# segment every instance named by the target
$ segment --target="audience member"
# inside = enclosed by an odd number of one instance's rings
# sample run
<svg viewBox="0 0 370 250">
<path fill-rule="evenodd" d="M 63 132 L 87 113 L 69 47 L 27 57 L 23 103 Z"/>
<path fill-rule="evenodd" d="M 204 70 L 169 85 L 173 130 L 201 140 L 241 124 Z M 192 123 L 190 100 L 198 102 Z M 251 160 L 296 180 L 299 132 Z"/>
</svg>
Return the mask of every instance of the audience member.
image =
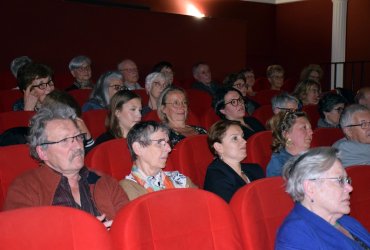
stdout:
<svg viewBox="0 0 370 250">
<path fill-rule="evenodd" d="M 100 76 L 92 91 L 90 98 L 82 107 L 82 111 L 85 112 L 89 110 L 102 109 L 108 109 L 109 104 L 112 97 L 116 92 L 125 88 L 123 84 L 122 75 L 117 71 L 108 71 Z"/>
<path fill-rule="evenodd" d="M 320 65 L 316 64 L 311 64 L 307 66 L 301 71 L 300 77 L 300 81 L 311 80 L 313 80 L 319 83 L 321 82 L 323 75 L 324 72 L 323 71 Z"/>
<path fill-rule="evenodd" d="M 273 153 L 267 167 L 267 177 L 276 176 L 281 176 L 282 172 L 283 166 L 291 157 L 299 154 L 309 149 L 311 144 L 313 131 L 306 115 L 306 113 L 302 112 L 286 111 L 288 112 L 281 112 L 274 116 L 271 125 L 273 139 L 271 147 Z"/>
<path fill-rule="evenodd" d="M 281 112 L 292 111 L 297 111 L 299 108 L 299 100 L 295 97 L 291 95 L 286 92 L 282 92 L 281 94 L 274 96 L 271 100 L 272 106 L 272 110 L 274 114 L 277 114 Z"/>
<path fill-rule="evenodd" d="M 32 62 L 25 65 L 18 70 L 17 75 L 17 82 L 19 90 L 23 92 L 23 98 L 16 101 L 13 106 L 13 111 L 19 111 L 23 110 L 28 111 L 36 111 L 40 108 L 42 103 L 47 95 L 54 89 L 54 83 L 52 80 L 52 76 L 53 72 L 49 67 L 43 64 L 35 63 Z"/>
<path fill-rule="evenodd" d="M 78 89 L 89 89 L 93 88 L 93 84 L 91 79 L 92 77 L 91 63 L 91 59 L 85 56 L 81 55 L 79 56 L 73 57 L 69 64 L 69 69 L 71 73 L 74 78 L 74 82 L 70 87 L 66 88 L 66 92 L 67 91 Z"/>
<path fill-rule="evenodd" d="M 253 87 L 255 83 L 255 77 L 254 72 L 252 68 L 246 68 L 238 72 L 244 75 L 247 87 L 246 90 L 247 95 L 251 96 L 255 96 L 256 94 L 256 93 L 253 89 Z"/>
<path fill-rule="evenodd" d="M 315 148 L 303 154 L 295 157 L 284 166 L 283 175 L 286 182 L 286 192 L 291 196 L 295 203 L 294 207 L 283 223 L 278 232 L 275 243 L 275 249 L 279 250 L 288 249 L 369 249 L 370 245 L 370 235 L 364 227 L 355 219 L 345 214 L 350 214 L 350 194 L 354 188 L 351 185 L 351 178 L 348 176 L 339 159 L 335 149 L 329 147 Z"/>
<path fill-rule="evenodd" d="M 200 134 L 206 134 L 207 132 L 204 128 L 193 125 L 188 125 L 186 122 L 188 114 L 188 103 L 185 91 L 181 88 L 174 86 L 169 86 L 163 90 L 158 100 L 157 111 L 158 116 L 163 123 L 169 127 L 169 135 L 170 141 L 172 146 L 175 146 L 178 142 L 187 137 Z"/>
<path fill-rule="evenodd" d="M 357 104 L 353 104 L 345 108 L 340 118 L 340 125 L 345 136 L 345 138 L 341 139 L 332 145 L 339 150 L 340 154 L 340 158 L 344 167 L 347 167 L 353 165 L 370 165 L 370 110 L 364 106 Z"/>
<path fill-rule="evenodd" d="M 294 91 L 293 90 L 293 95 L 299 99 L 302 103 L 304 105 L 317 105 L 319 101 L 321 92 L 321 87 L 319 83 L 314 80 L 312 80 L 308 79 L 298 83 Z"/>
<path fill-rule="evenodd" d="M 274 90 L 281 90 L 282 87 L 284 83 L 284 74 L 285 72 L 282 66 L 280 65 L 269 65 L 266 72 L 267 78 L 271 85 L 271 89 Z"/>
<path fill-rule="evenodd" d="M 320 115 L 320 119 L 318 121 L 317 127 L 333 128 L 339 128 L 339 121 L 341 114 L 343 111 L 346 104 L 346 102 L 345 98 L 340 95 L 333 93 L 329 92 L 320 98 L 318 105 L 318 110 Z"/>
<path fill-rule="evenodd" d="M 240 121 L 243 132 L 244 139 L 247 140 L 249 137 L 257 132 L 265 130 L 264 126 L 255 118 L 251 116 L 245 116 L 246 114 L 243 96 L 242 95 L 239 90 L 231 87 L 225 87 L 218 90 L 214 98 L 213 102 L 213 106 L 217 115 L 224 120 L 229 120 Z"/>
<path fill-rule="evenodd" d="M 29 138 L 30 150 L 31 156 L 42 163 L 40 167 L 29 171 L 16 178 L 9 188 L 5 202 L 4 209 L 7 210 L 25 207 L 48 206 L 65 206 L 83 210 L 98 218 L 106 227 L 110 227 L 115 216 L 119 209 L 129 202 L 127 196 L 112 177 L 105 176 L 88 169 L 84 165 L 84 154 L 83 143 L 85 135 L 79 131 L 78 127 L 75 120 L 76 116 L 75 112 L 70 107 L 61 104 L 53 106 L 53 108 L 43 108 L 32 118 Z"/>
<path fill-rule="evenodd" d="M 28 56 L 20 56 L 22 57 L 18 57 L 14 59 L 13 59 L 10 65 L 10 69 L 15 78 L 17 78 L 18 70 L 25 65 L 32 62 L 32 58 L 31 60 Z"/>
<path fill-rule="evenodd" d="M 207 63 L 203 62 L 199 62 L 195 64 L 194 63 L 192 70 L 194 79 L 197 80 L 192 84 L 192 88 L 197 89 L 208 92 L 211 96 L 213 96 L 218 88 L 218 86 L 216 82 L 212 81 L 211 71 L 209 66 Z"/>
<path fill-rule="evenodd" d="M 149 100 L 147 105 L 143 107 L 142 111 L 142 115 L 144 116 L 153 110 L 157 110 L 157 103 L 160 95 L 162 91 L 166 88 L 167 84 L 166 78 L 164 74 L 159 72 L 155 72 L 148 74 L 145 80 L 145 88 L 147 93 L 149 97 Z"/>
<path fill-rule="evenodd" d="M 130 174 L 120 181 L 120 184 L 127 194 L 130 200 L 132 200 L 147 193 L 168 189 L 177 188 L 196 188 L 196 187 L 189 178 L 176 171 L 164 171 L 162 170 L 166 165 L 167 158 L 171 150 L 169 136 L 169 131 L 166 126 L 153 121 L 148 121 L 146 122 L 140 122 L 134 125 L 127 135 L 127 142 L 133 164 L 133 166 Z"/>
<path fill-rule="evenodd" d="M 169 62 L 165 61 L 161 61 L 154 66 L 152 71 L 155 72 L 159 72 L 163 74 L 165 78 L 166 84 L 167 85 L 172 85 L 174 82 L 174 76 L 173 65 Z"/>
<path fill-rule="evenodd" d="M 360 104 L 370 109 L 370 87 L 364 87 L 360 89 L 359 89 L 355 97 L 355 103 Z"/>
<path fill-rule="evenodd" d="M 139 80 L 139 72 L 137 66 L 134 61 L 133 61 L 129 59 L 126 59 L 122 61 L 116 66 L 121 73 L 122 74 L 125 87 L 130 90 L 141 89 L 143 89 L 138 82 Z"/>
<path fill-rule="evenodd" d="M 236 191 L 243 186 L 257 179 L 264 177 L 264 172 L 260 166 L 256 164 L 246 164 L 241 162 L 246 156 L 246 141 L 243 137 L 243 132 L 240 123 L 236 121 L 220 120 L 211 126 L 208 136 L 208 146 L 215 158 L 208 167 L 204 184 L 204 189 L 214 193 L 222 198 L 227 202 L 229 202 Z"/>
</svg>

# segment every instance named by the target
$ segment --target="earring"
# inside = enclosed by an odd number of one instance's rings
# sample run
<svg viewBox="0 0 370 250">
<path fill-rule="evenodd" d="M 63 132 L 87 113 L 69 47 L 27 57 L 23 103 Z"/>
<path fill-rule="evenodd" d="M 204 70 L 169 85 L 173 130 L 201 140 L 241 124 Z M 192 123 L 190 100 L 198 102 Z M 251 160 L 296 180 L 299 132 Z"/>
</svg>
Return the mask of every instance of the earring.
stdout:
<svg viewBox="0 0 370 250">
<path fill-rule="evenodd" d="M 286 147 L 288 147 L 292 145 L 292 141 L 289 137 L 286 142 Z"/>
</svg>

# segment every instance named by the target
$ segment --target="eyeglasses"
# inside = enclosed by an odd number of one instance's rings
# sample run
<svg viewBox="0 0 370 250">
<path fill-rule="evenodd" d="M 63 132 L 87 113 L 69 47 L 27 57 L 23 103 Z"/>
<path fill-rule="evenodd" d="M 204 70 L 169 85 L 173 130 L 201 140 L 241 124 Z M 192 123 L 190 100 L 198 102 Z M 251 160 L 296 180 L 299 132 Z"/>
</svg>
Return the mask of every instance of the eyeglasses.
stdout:
<svg viewBox="0 0 370 250">
<path fill-rule="evenodd" d="M 34 88 L 40 88 L 38 89 L 42 90 L 46 89 L 47 86 L 51 86 L 50 87 L 54 86 L 54 82 L 50 79 L 49 81 L 45 83 L 41 83 L 37 85 L 33 85 L 31 88 L 32 91 Z"/>
<path fill-rule="evenodd" d="M 113 88 L 114 88 L 114 90 L 118 91 L 128 89 L 123 85 L 111 85 L 108 87 Z"/>
<path fill-rule="evenodd" d="M 75 70 L 79 72 L 90 71 L 91 69 L 90 65 L 86 66 L 77 67 Z"/>
<path fill-rule="evenodd" d="M 309 180 L 316 181 L 314 180 L 319 180 L 323 179 L 324 180 L 333 180 L 337 181 L 340 185 L 340 186 L 344 187 L 345 184 L 347 184 L 351 185 L 352 181 L 353 180 L 349 177 L 330 177 L 326 178 L 317 178 L 307 179 Z"/>
<path fill-rule="evenodd" d="M 82 133 L 74 136 L 68 137 L 67 137 L 58 141 L 52 142 L 49 141 L 44 143 L 39 144 L 39 146 L 48 145 L 59 144 L 63 146 L 67 146 L 71 145 L 74 141 L 81 142 L 83 142 L 84 141 L 86 137 L 86 133 Z"/>
<path fill-rule="evenodd" d="M 163 83 L 156 81 L 154 81 L 153 84 L 155 87 L 160 88 L 165 88 L 167 85 L 165 82 Z"/>
<path fill-rule="evenodd" d="M 340 107 L 332 109 L 336 111 L 339 113 L 342 113 L 344 109 L 343 107 Z"/>
<path fill-rule="evenodd" d="M 242 104 L 244 104 L 244 100 L 243 98 L 240 98 L 236 99 L 232 99 L 228 102 L 225 103 L 225 105 L 230 104 L 235 107 L 236 107 L 240 104 L 244 105 Z"/>
<path fill-rule="evenodd" d="M 179 101 L 175 101 L 171 103 L 164 103 L 167 104 L 171 104 L 173 107 L 178 108 L 182 107 L 186 107 L 188 106 L 188 102 L 186 101 L 179 102 L 181 101 Z"/>
<path fill-rule="evenodd" d="M 163 138 L 161 139 L 150 139 L 151 142 L 155 142 L 154 146 L 155 145 L 159 147 L 164 148 L 168 145 L 171 147 L 171 143 L 170 141 Z"/>
<path fill-rule="evenodd" d="M 354 127 L 359 126 L 363 129 L 366 129 L 370 127 L 370 121 L 362 121 L 362 122 L 358 124 L 354 124 L 345 126 L 346 127 Z"/>
<path fill-rule="evenodd" d="M 232 86 L 235 87 L 239 89 L 244 88 L 248 88 L 248 85 L 246 84 L 237 83 Z"/>
</svg>

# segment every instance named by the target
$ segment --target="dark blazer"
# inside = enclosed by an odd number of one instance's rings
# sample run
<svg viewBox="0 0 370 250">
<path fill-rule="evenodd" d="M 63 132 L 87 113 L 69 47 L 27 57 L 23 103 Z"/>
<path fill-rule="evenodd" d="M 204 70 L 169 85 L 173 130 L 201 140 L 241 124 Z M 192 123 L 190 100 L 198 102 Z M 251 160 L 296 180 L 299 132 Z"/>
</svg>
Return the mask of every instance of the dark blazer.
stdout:
<svg viewBox="0 0 370 250">
<path fill-rule="evenodd" d="M 234 193 L 240 188 L 246 184 L 244 180 L 227 164 L 218 158 L 216 158 L 208 167 L 205 179 L 204 185 L 204 189 L 208 191 L 212 192 L 224 199 L 227 203 L 230 201 Z M 254 164 L 248 163 L 249 164 L 241 163 L 242 170 L 248 177 L 251 182 L 264 177 L 264 172 L 262 168 L 258 164 Z"/>
</svg>

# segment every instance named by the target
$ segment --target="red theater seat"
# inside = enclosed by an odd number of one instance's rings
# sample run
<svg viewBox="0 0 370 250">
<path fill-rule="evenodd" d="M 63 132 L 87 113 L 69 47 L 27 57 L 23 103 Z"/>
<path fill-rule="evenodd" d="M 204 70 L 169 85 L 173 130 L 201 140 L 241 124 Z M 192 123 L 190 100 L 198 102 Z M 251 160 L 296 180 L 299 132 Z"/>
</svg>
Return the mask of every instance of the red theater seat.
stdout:
<svg viewBox="0 0 370 250">
<path fill-rule="evenodd" d="M 204 116 L 204 115 L 209 108 L 211 108 L 212 100 L 212 98 L 210 94 L 204 91 L 199 90 L 195 89 L 187 89 L 186 91 L 189 104 L 189 108 L 199 119 Z"/>
<path fill-rule="evenodd" d="M 14 111 L 13 110 L 13 104 L 19 99 L 23 97 L 23 95 L 21 91 L 17 90 L 0 90 L 0 112 Z"/>
<path fill-rule="evenodd" d="M 277 90 L 265 89 L 267 90 L 262 90 L 256 93 L 257 94 L 253 97 L 253 100 L 260 104 L 261 106 L 264 105 L 271 105 L 271 99 L 275 96 L 283 92 L 278 90 Z"/>
<path fill-rule="evenodd" d="M 89 100 L 92 89 L 74 89 L 76 90 L 72 90 L 68 91 L 68 95 L 69 94 L 74 97 L 74 98 L 80 106 L 81 107 Z"/>
<path fill-rule="evenodd" d="M 271 158 L 272 153 L 271 149 L 272 139 L 272 131 L 262 131 L 256 133 L 249 138 L 247 142 L 247 158 L 242 162 L 255 163 L 256 163 L 260 165 L 266 173 L 266 169 L 269 162 Z"/>
<path fill-rule="evenodd" d="M 0 113 L 0 133 L 2 133 L 6 130 L 11 128 L 23 126 L 25 127 L 29 126 L 29 122 L 32 117 L 35 113 L 34 111 L 7 111 L 9 112 L 4 112 Z"/>
<path fill-rule="evenodd" d="M 132 90 L 136 93 L 141 97 L 141 103 L 143 107 L 147 105 L 149 100 L 149 97 L 146 91 L 146 89 L 135 89 L 137 90 Z"/>
<path fill-rule="evenodd" d="M 311 144 L 311 148 L 323 146 L 332 146 L 335 142 L 344 137 L 344 135 L 341 129 L 339 128 L 316 128 L 313 132 Z"/>
<path fill-rule="evenodd" d="M 268 120 L 271 119 L 274 114 L 272 110 L 272 105 L 270 104 L 266 105 L 263 105 L 259 107 L 253 112 L 252 116 L 256 118 L 259 121 L 265 126 Z"/>
<path fill-rule="evenodd" d="M 306 112 L 311 124 L 312 129 L 315 129 L 317 127 L 317 123 L 320 118 L 320 114 L 319 114 L 317 105 L 305 105 L 302 107 L 302 111 Z"/>
<path fill-rule="evenodd" d="M 82 113 L 82 119 L 83 119 L 93 138 L 97 139 L 96 138 L 106 131 L 105 123 L 107 115 L 107 110 L 103 109 L 98 109 L 100 110 L 91 110 Z"/>
</svg>

